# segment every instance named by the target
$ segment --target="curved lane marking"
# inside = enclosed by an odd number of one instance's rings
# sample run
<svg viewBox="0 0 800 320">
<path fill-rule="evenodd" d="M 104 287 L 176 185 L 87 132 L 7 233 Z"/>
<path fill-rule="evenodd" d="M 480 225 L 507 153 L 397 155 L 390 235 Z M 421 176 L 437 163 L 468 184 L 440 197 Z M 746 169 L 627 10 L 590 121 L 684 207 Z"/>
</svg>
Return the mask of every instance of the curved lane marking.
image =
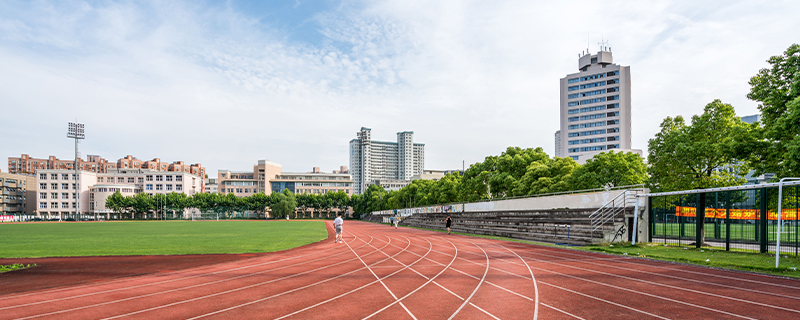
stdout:
<svg viewBox="0 0 800 320">
<path fill-rule="evenodd" d="M 474 245 L 483 251 L 486 258 L 486 267 L 483 276 L 478 284 L 471 294 L 465 300 L 461 305 L 448 319 L 448 320 L 452 320 L 463 308 L 470 300 L 474 295 L 480 287 L 483 282 L 484 282 L 489 269 L 489 259 L 488 254 L 486 254 L 485 250 L 476 244 L 474 242 L 473 245 Z"/>
</svg>

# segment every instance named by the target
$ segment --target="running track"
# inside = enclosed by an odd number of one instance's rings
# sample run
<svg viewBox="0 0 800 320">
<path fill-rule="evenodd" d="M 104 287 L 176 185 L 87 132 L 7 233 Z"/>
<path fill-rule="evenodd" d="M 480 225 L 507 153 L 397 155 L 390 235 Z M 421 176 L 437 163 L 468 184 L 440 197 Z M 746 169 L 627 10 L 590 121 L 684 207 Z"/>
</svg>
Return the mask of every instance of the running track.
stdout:
<svg viewBox="0 0 800 320">
<path fill-rule="evenodd" d="M 661 319 L 800 319 L 800 281 L 577 251 L 468 237 L 404 228 L 396 229 L 383 225 L 350 221 L 344 226 L 346 244 L 334 244 L 332 239 L 317 244 L 249 259 L 189 269 L 59 288 L 0 295 L 0 319 L 115 319 L 119 318 L 164 319 L 237 319 L 248 318 L 297 319 L 320 318 L 355 319 Z"/>
</svg>

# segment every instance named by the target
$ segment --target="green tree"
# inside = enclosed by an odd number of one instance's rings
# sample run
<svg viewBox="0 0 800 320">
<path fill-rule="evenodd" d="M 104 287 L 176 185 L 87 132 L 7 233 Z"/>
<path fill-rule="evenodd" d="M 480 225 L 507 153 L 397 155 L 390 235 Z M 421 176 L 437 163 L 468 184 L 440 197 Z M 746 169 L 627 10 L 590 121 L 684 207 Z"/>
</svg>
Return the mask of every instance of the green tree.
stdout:
<svg viewBox="0 0 800 320">
<path fill-rule="evenodd" d="M 580 165 L 569 157 L 551 159 L 545 155 L 545 157 L 533 162 L 528 165 L 525 175 L 516 183 L 512 195 L 517 196 L 530 195 L 557 192 L 565 191 L 569 190 L 569 186 L 568 179 L 573 171 Z"/>
<path fill-rule="evenodd" d="M 742 178 L 749 170 L 747 165 L 737 158 L 734 148 L 736 138 L 730 135 L 734 132 L 741 132 L 746 125 L 736 115 L 733 107 L 716 100 L 705 106 L 703 115 L 692 116 L 691 125 L 687 126 L 680 115 L 674 118 L 668 117 L 661 124 L 661 130 L 654 138 L 649 140 L 648 172 L 650 176 L 647 185 L 651 190 L 659 192 L 666 191 L 723 187 L 743 184 L 746 180 Z M 701 193 L 698 198 L 697 209 L 701 239 L 700 244 L 704 243 L 705 193 Z"/>
<path fill-rule="evenodd" d="M 642 184 L 647 181 L 647 167 L 642 157 L 638 154 L 631 152 L 618 152 L 610 151 L 600 153 L 587 160 L 585 164 L 576 168 L 571 174 L 569 180 L 570 189 L 575 190 L 589 189 L 630 185 Z"/>
<path fill-rule="evenodd" d="M 146 193 L 140 192 L 134 196 L 131 202 L 132 212 L 134 215 L 137 214 L 141 215 L 144 220 L 147 214 L 151 211 L 155 209 L 154 203 L 152 198 Z"/>
<path fill-rule="evenodd" d="M 739 146 L 738 151 L 748 155 L 747 160 L 756 170 L 758 174 L 769 173 L 776 173 L 778 177 L 800 176 L 800 45 L 794 43 L 782 55 L 770 57 L 767 61 L 772 67 L 759 70 L 757 75 L 750 79 L 751 90 L 747 97 L 752 100 L 759 102 L 759 109 L 761 113 L 761 125 L 758 131 L 760 135 L 755 139 L 747 140 Z"/>
<path fill-rule="evenodd" d="M 271 206 L 273 216 L 276 218 L 282 218 L 287 216 L 293 213 L 297 205 L 296 199 L 293 193 L 287 189 L 284 189 L 283 192 L 276 192 L 271 195 L 275 200 Z"/>
</svg>

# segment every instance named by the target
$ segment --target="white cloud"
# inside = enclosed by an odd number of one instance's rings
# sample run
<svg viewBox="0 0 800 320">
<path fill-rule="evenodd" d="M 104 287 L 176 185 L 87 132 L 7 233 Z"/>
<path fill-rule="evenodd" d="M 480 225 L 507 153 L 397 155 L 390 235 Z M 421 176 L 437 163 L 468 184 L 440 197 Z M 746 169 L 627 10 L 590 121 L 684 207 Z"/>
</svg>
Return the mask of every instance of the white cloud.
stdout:
<svg viewBox="0 0 800 320">
<path fill-rule="evenodd" d="M 285 170 L 304 171 L 315 165 L 329 171 L 348 162 L 347 143 L 361 126 L 372 127 L 375 140 L 393 140 L 397 131 L 414 130 L 416 141 L 426 143 L 426 168 L 458 168 L 462 159 L 471 164 L 510 146 L 541 147 L 552 154 L 554 131 L 558 129 L 558 79 L 577 70 L 577 54 L 586 47 L 587 33 L 594 51 L 601 36 L 609 39 L 617 63 L 632 66 L 634 148 L 644 148 L 665 116 L 696 114 L 715 97 L 734 105 L 741 115 L 757 113 L 756 104 L 746 99 L 747 83 L 769 56 L 779 54 L 796 39 L 798 5 L 788 2 L 580 2 L 563 3 L 431 1 L 389 1 L 346 4 L 339 10 L 323 11 L 302 24 L 314 24 L 322 42 L 287 36 L 286 29 L 226 6 L 202 7 L 193 3 L 114 3 L 91 6 L 81 2 L 14 4 L 0 14 L 0 133 L 18 138 L 0 146 L 3 157 L 27 153 L 41 158 L 51 154 L 68 159 L 72 148 L 63 133 L 66 122 L 76 118 L 87 124 L 87 138 L 81 150 L 113 159 L 130 154 L 140 157 L 203 163 L 212 172 L 220 168 L 245 169 L 264 158 L 283 163 Z"/>
</svg>

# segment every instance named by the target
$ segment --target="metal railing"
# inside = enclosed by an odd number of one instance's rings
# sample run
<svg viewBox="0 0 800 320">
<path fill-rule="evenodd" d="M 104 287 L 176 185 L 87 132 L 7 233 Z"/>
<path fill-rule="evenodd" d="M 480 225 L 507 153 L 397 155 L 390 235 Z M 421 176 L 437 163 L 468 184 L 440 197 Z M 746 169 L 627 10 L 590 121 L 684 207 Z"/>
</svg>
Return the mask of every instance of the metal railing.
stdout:
<svg viewBox="0 0 800 320">
<path fill-rule="evenodd" d="M 591 223 L 591 228 L 593 232 L 601 228 L 623 213 L 627 207 L 635 206 L 637 200 L 636 195 L 644 190 L 638 189 L 627 189 L 603 205 L 589 216 Z"/>
</svg>

